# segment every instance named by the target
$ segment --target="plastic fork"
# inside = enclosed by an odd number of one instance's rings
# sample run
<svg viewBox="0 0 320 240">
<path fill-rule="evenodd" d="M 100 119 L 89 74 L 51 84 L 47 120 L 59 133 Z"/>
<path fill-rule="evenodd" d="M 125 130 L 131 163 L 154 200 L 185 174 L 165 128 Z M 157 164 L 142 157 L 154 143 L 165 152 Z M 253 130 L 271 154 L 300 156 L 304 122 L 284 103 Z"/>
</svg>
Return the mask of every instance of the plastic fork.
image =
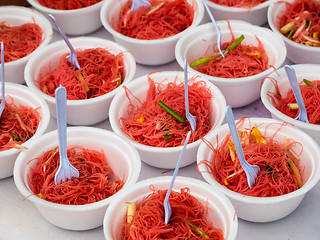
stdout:
<svg viewBox="0 0 320 240">
<path fill-rule="evenodd" d="M 218 35 L 217 40 L 218 49 L 222 57 L 224 58 L 224 54 L 222 50 L 221 49 L 221 33 L 220 29 L 217 24 L 208 6 L 206 2 L 206 0 L 202 0 L 203 3 L 209 16 L 211 19 L 211 20 L 215 27 Z"/>
<path fill-rule="evenodd" d="M 174 171 L 170 185 L 166 194 L 165 200 L 164 200 L 165 218 L 165 224 L 168 224 L 169 221 L 172 213 L 172 210 L 169 201 L 169 197 L 173 187 L 175 179 L 178 173 L 180 167 L 181 161 L 183 157 L 186 147 L 189 141 L 191 135 L 191 131 L 189 131 L 186 138 L 183 148 L 181 152 L 176 166 Z"/>
<path fill-rule="evenodd" d="M 169 197 L 176 177 L 180 167 L 181 161 L 183 157 L 186 147 L 189 141 L 191 135 L 191 131 L 189 131 L 186 138 L 185 142 L 183 146 L 182 152 L 181 152 L 173 174 L 173 176 L 164 201 L 165 217 L 165 224 L 168 224 L 169 221 L 172 213 L 172 210 L 169 201 Z M 185 93 L 185 103 L 186 117 L 190 124 L 193 132 L 196 130 L 196 117 L 190 114 L 189 110 L 188 93 L 188 83 L 187 66 L 187 62 L 185 59 L 184 73 Z"/>
<path fill-rule="evenodd" d="M 5 77 L 4 73 L 5 69 L 4 71 L 4 45 L 2 41 L 1 44 L 1 78 L 2 90 L 1 95 L 2 93 L 2 100 L 0 106 L 0 118 L 1 116 L 3 111 L 5 107 L 5 82 L 4 75 Z"/>
<path fill-rule="evenodd" d="M 190 124 L 193 131 L 197 130 L 196 129 L 196 121 L 197 121 L 196 117 L 192 115 L 189 111 L 188 91 L 188 73 L 187 68 L 188 66 L 187 61 L 185 58 L 184 67 L 184 77 L 185 95 L 185 101 L 186 117 Z"/>
<path fill-rule="evenodd" d="M 79 178 L 79 172 L 69 161 L 67 155 L 67 135 L 66 112 L 66 90 L 62 85 L 56 89 L 55 94 L 56 103 L 57 123 L 58 132 L 59 148 L 60 164 L 54 178 L 56 186 L 64 182 L 68 179 L 70 180 L 73 177 Z"/>
<path fill-rule="evenodd" d="M 285 70 L 290 83 L 292 89 L 299 108 L 299 115 L 294 119 L 307 123 L 309 123 L 307 116 L 307 112 L 306 109 L 302 96 L 298 81 L 296 76 L 295 71 L 292 66 L 286 65 L 285 66 Z"/>
<path fill-rule="evenodd" d="M 135 11 L 139 9 L 140 7 L 144 7 L 152 5 L 147 1 L 145 0 L 132 0 L 132 4 L 131 11 Z"/>
<path fill-rule="evenodd" d="M 260 171 L 260 167 L 256 165 L 252 165 L 247 162 L 245 158 L 238 133 L 233 114 L 232 110 L 230 106 L 227 106 L 226 113 L 226 118 L 231 134 L 236 150 L 240 163 L 246 174 L 249 187 L 252 188 L 252 187 L 255 182 L 256 177 L 257 179 L 257 175 Z"/>
<path fill-rule="evenodd" d="M 58 31 L 66 43 L 69 48 L 71 52 L 70 53 L 66 58 L 68 62 L 74 66 L 79 70 L 80 70 L 80 66 L 77 59 L 77 54 L 69 40 L 57 22 L 55 18 L 52 14 L 49 14 L 50 19 L 51 19 L 55 26 Z"/>
</svg>

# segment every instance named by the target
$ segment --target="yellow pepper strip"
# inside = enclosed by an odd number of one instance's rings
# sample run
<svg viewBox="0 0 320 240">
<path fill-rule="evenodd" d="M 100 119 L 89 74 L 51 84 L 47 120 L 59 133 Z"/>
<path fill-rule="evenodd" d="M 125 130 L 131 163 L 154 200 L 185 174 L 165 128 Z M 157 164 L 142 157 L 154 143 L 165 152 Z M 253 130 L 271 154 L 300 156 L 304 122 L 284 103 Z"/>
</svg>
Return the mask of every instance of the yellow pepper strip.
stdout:
<svg viewBox="0 0 320 240">
<path fill-rule="evenodd" d="M 164 1 L 159 4 L 152 7 L 152 9 L 145 15 L 147 16 L 151 14 L 157 10 L 164 5 L 165 1 Z"/>
<path fill-rule="evenodd" d="M 233 143 L 229 141 L 227 144 L 227 146 L 229 150 L 232 162 L 234 162 L 236 158 L 236 151 L 235 147 Z"/>
<path fill-rule="evenodd" d="M 84 89 L 86 93 L 89 92 L 90 89 L 89 88 L 85 83 L 85 80 L 83 76 L 79 70 L 75 72 L 77 73 L 76 74 L 78 81 L 79 79 L 79 82 L 84 84 Z"/>
<path fill-rule="evenodd" d="M 299 108 L 298 104 L 296 103 L 290 103 L 286 105 L 292 110 L 298 110 Z"/>
<path fill-rule="evenodd" d="M 131 223 L 136 212 L 137 206 L 138 205 L 134 202 L 130 203 L 129 202 L 127 209 L 127 214 L 126 219 L 127 223 Z"/>
<path fill-rule="evenodd" d="M 236 175 L 244 171 L 241 167 L 241 169 L 239 171 L 235 172 L 232 174 L 228 176 L 224 179 L 224 184 L 227 185 L 228 185 L 227 179 L 228 179 L 235 176 Z"/>
<path fill-rule="evenodd" d="M 267 144 L 266 140 L 263 138 L 261 132 L 255 127 L 253 127 L 251 131 L 251 135 L 254 136 L 256 143 L 263 142 L 261 143 Z"/>
<path fill-rule="evenodd" d="M 294 174 L 298 184 L 299 188 L 301 188 L 303 184 L 302 181 L 299 171 L 294 162 L 289 156 L 288 158 L 288 162 L 290 167 Z"/>
<path fill-rule="evenodd" d="M 202 231 L 204 230 L 202 230 L 189 222 L 190 221 L 186 220 L 187 224 L 192 228 L 198 233 L 199 233 L 201 237 L 206 238 L 211 238 L 204 232 Z"/>
<path fill-rule="evenodd" d="M 259 52 L 254 52 L 252 53 L 246 53 L 246 55 L 251 56 L 258 56 L 256 57 L 260 59 L 261 57 L 261 53 Z"/>
<path fill-rule="evenodd" d="M 319 41 L 319 32 L 313 32 L 313 38 L 318 41 Z"/>
<path fill-rule="evenodd" d="M 42 193 L 38 193 L 40 194 L 37 194 L 39 198 L 43 198 L 43 194 Z"/>
<path fill-rule="evenodd" d="M 138 118 L 137 121 L 140 122 L 144 122 L 144 120 L 145 120 L 143 115 L 140 115 L 142 116 Z"/>
</svg>

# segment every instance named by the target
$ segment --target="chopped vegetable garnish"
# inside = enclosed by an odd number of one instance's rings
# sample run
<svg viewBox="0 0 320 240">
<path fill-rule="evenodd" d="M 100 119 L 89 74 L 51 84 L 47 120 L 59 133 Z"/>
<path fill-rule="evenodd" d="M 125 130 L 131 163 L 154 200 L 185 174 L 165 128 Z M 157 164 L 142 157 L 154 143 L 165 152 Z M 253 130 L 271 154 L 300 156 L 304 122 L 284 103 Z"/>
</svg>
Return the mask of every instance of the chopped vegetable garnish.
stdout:
<svg viewBox="0 0 320 240">
<path fill-rule="evenodd" d="M 210 237 L 199 228 L 192 224 L 187 220 L 186 219 L 187 224 L 197 232 L 201 235 L 201 237 L 205 238 L 209 238 Z"/>
<path fill-rule="evenodd" d="M 299 188 L 301 188 L 303 184 L 302 181 L 299 171 L 295 164 L 293 160 L 288 156 L 288 161 L 289 165 L 293 172 L 295 177 L 296 177 L 296 178 Z"/>
<path fill-rule="evenodd" d="M 85 85 L 85 80 L 83 76 L 79 70 L 77 72 L 76 70 L 76 75 L 78 80 L 79 80 L 80 83 L 84 84 L 84 88 L 85 92 L 89 92 L 90 89 L 89 88 L 87 85 L 86 83 Z"/>
<path fill-rule="evenodd" d="M 144 120 L 145 120 L 143 115 L 140 115 L 142 116 L 138 118 L 137 121 L 140 122 L 144 122 Z"/>
<path fill-rule="evenodd" d="M 128 203 L 127 210 L 127 214 L 126 219 L 127 223 L 131 223 L 135 214 L 137 207 L 137 206 L 136 202 L 131 202 L 133 203 Z"/>
<path fill-rule="evenodd" d="M 169 140 L 172 139 L 172 135 L 170 134 L 165 134 L 164 137 L 165 140 Z"/>
<path fill-rule="evenodd" d="M 288 106 L 291 110 L 298 110 L 299 108 L 298 104 L 296 103 L 289 103 Z"/>
<path fill-rule="evenodd" d="M 303 79 L 303 81 L 307 86 L 314 87 L 314 84 L 310 81 L 306 79 Z M 319 90 L 320 92 L 320 87 L 317 87 Z"/>
<path fill-rule="evenodd" d="M 220 56 L 221 56 L 221 54 L 217 54 L 217 55 L 205 57 L 191 63 L 190 62 L 190 67 L 192 67 L 192 68 L 202 64 L 210 61 L 211 58 L 216 58 Z M 244 39 L 244 35 L 242 35 L 238 38 L 227 48 L 226 53 L 227 54 L 233 49 L 237 47 Z"/>
<path fill-rule="evenodd" d="M 253 127 L 251 131 L 251 135 L 254 136 L 256 143 L 263 142 L 261 143 L 267 144 L 266 140 L 264 139 L 260 131 L 255 127 Z"/>
<path fill-rule="evenodd" d="M 166 105 L 166 104 L 161 101 L 160 102 L 159 100 L 158 105 L 161 107 L 171 115 L 182 123 L 186 122 L 184 121 L 186 120 L 172 109 Z"/>
</svg>

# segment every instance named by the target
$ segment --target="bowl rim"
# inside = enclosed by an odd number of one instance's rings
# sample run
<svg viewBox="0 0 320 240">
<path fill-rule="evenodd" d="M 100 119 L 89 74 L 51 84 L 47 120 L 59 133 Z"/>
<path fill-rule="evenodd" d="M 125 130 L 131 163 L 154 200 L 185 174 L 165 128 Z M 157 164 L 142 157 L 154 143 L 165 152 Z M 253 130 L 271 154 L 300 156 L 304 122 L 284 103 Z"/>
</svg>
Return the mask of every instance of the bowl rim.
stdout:
<svg viewBox="0 0 320 240">
<path fill-rule="evenodd" d="M 33 94 L 32 97 L 37 103 L 41 109 L 43 113 L 40 120 L 39 125 L 34 135 L 29 139 L 25 142 L 22 145 L 29 148 L 32 143 L 37 140 L 34 137 L 36 136 L 39 137 L 43 135 L 48 127 L 50 122 L 50 113 L 49 108 L 47 104 L 42 98 L 35 94 Z M 16 89 L 18 89 L 26 93 L 30 96 L 31 94 L 29 90 L 26 86 L 20 84 L 8 82 L 5 82 L 5 88 L 7 89 L 11 89 L 8 91 L 13 91 Z M 12 148 L 4 151 L 0 151 L 0 154 L 1 158 L 5 158 L 14 155 L 24 151 L 21 149 Z M 6 90 L 6 95 L 11 95 L 11 93 L 7 91 Z M 30 105 L 27 105 L 22 104 L 20 105 L 28 106 Z M 11 98 L 14 99 L 14 97 Z"/>
<path fill-rule="evenodd" d="M 115 96 L 112 101 L 110 105 L 109 114 L 109 119 L 111 127 L 115 133 L 119 135 L 125 139 L 138 149 L 147 152 L 160 153 L 181 152 L 183 146 L 169 147 L 157 147 L 145 145 L 137 142 L 132 139 L 122 132 L 119 125 L 119 119 L 115 117 L 114 113 L 116 110 L 120 100 L 123 97 L 124 93 L 119 91 Z M 222 103 L 223 113 L 226 108 L 226 101 L 223 95 L 219 89 L 212 83 L 205 79 L 200 76 L 201 79 L 196 80 L 199 81 L 205 81 L 207 86 L 209 86 L 213 95 L 215 96 L 214 99 L 218 99 L 224 103 Z M 135 79 L 125 86 L 129 89 L 136 86 L 148 81 L 147 77 L 151 74 L 147 74 L 142 76 Z M 153 76 L 179 76 L 183 75 L 183 71 L 163 71 L 159 72 L 152 72 Z M 187 144 L 186 149 L 194 148 L 200 145 L 202 139 L 197 139 L 199 140 Z M 217 118 L 216 127 L 220 126 L 224 120 L 224 115 Z M 207 133 L 207 134 L 213 130 L 213 126 Z M 172 81 L 168 79 L 168 82 L 172 82 Z"/>
<path fill-rule="evenodd" d="M 271 104 L 270 99 L 267 95 L 267 94 L 270 90 L 270 85 L 272 88 L 272 82 L 268 80 L 270 79 L 265 79 L 262 85 L 261 90 L 261 100 L 263 104 L 268 110 L 270 113 L 275 115 L 280 119 L 283 121 L 290 123 L 300 128 L 311 130 L 318 131 L 320 130 L 320 125 L 307 123 L 297 120 L 288 116 L 276 109 L 272 103 Z M 303 71 L 307 72 L 308 69 L 317 69 L 319 68 L 319 64 L 296 64 L 291 66 L 297 71 Z M 277 70 L 278 74 L 274 72 L 268 76 L 273 78 L 278 82 L 276 83 L 280 84 L 284 82 L 288 80 L 284 78 L 276 80 L 278 76 L 279 78 L 279 74 L 285 72 L 284 67 L 281 68 Z M 320 73 L 319 75 L 319 80 L 320 78 Z"/>
<path fill-rule="evenodd" d="M 61 10 L 53 9 L 46 7 L 42 5 L 36 0 L 27 0 L 29 3 L 31 5 L 38 10 L 43 12 L 50 13 L 57 16 L 59 15 L 61 16 L 67 14 L 88 14 L 88 10 L 89 12 L 94 11 L 100 9 L 104 1 L 105 0 L 102 0 L 99 2 L 90 6 L 77 9 L 67 10 Z"/>
<path fill-rule="evenodd" d="M 34 51 L 22 58 L 18 59 L 14 61 L 6 62 L 4 63 L 7 67 L 16 65 L 17 64 L 23 64 L 26 62 L 41 49 L 47 46 L 51 41 L 53 34 L 53 29 L 51 24 L 47 18 L 44 15 L 37 11 L 33 9 L 25 7 L 19 6 L 1 6 L 0 11 L 2 11 L 9 12 L 5 15 L 10 15 L 14 17 L 16 17 L 20 19 L 19 16 L 16 11 L 24 12 L 30 15 L 30 16 L 37 25 L 43 30 L 37 22 L 41 22 L 45 27 L 46 35 L 44 32 L 43 35 L 43 40 L 40 44 Z"/>
<path fill-rule="evenodd" d="M 122 84 L 115 89 L 107 93 L 97 97 L 93 98 L 77 100 L 67 100 L 67 106 L 82 106 L 83 104 L 88 105 L 103 101 L 112 98 L 119 91 L 120 87 L 124 85 L 132 80 L 135 74 L 136 70 L 136 63 L 134 57 L 131 52 L 119 44 L 110 40 L 94 37 L 79 37 L 70 39 L 70 42 L 74 44 L 75 49 L 80 49 L 80 47 L 76 47 L 77 44 L 85 44 L 89 45 L 91 43 L 98 45 L 93 47 L 83 48 L 81 49 L 86 49 L 102 47 L 103 48 L 108 49 L 108 51 L 112 51 L 116 49 L 117 51 L 125 53 L 123 56 L 124 64 L 130 68 L 128 75 L 124 80 Z M 45 48 L 40 51 L 31 58 L 27 63 L 25 69 L 24 77 L 27 85 L 31 90 L 43 98 L 47 101 L 51 103 L 55 103 L 55 98 L 44 93 L 37 87 L 34 81 L 31 76 L 31 69 L 35 66 L 34 62 L 38 60 L 42 55 L 51 50 L 57 48 L 61 48 L 68 50 L 68 48 L 65 44 L 64 40 L 60 40 L 50 44 Z M 105 46 L 98 46 L 99 45 L 107 45 Z"/>
<path fill-rule="evenodd" d="M 70 211 L 79 212 L 85 212 L 101 208 L 109 205 L 121 192 L 130 187 L 134 185 L 137 181 L 140 174 L 141 166 L 141 160 L 138 152 L 133 146 L 129 144 L 116 134 L 109 130 L 86 126 L 74 126 L 66 128 L 69 135 L 75 132 L 92 133 L 97 133 L 100 135 L 108 135 L 116 138 L 121 141 L 124 145 L 134 156 L 130 160 L 133 164 L 134 170 L 131 175 L 131 178 L 126 180 L 125 184 L 118 192 L 111 196 L 105 199 L 92 203 L 80 205 L 70 205 L 54 203 L 40 198 L 35 195 L 26 185 L 23 178 L 21 178 L 20 173 L 22 170 L 22 164 L 27 161 L 24 157 L 25 153 L 21 152 L 18 156 L 16 162 L 14 166 L 14 172 L 13 172 L 15 184 L 19 191 L 25 198 L 30 200 L 34 204 L 53 209 Z M 39 139 L 30 145 L 30 148 L 35 148 L 42 140 L 50 138 L 58 134 L 57 129 L 46 133 L 39 137 Z M 89 135 L 85 135 L 80 138 L 84 138 Z M 25 174 L 25 168 L 22 173 Z M 58 142 L 58 137 L 55 141 Z"/>
<path fill-rule="evenodd" d="M 199 163 L 203 160 L 203 153 L 206 148 L 205 142 L 202 142 L 198 148 L 197 157 L 197 162 L 198 170 L 207 183 L 216 187 L 226 195 L 231 198 L 239 202 L 252 204 L 265 205 L 271 205 L 276 203 L 280 203 L 287 200 L 292 199 L 305 195 L 309 191 L 317 184 L 320 179 L 320 164 L 318 164 L 318 167 L 314 169 L 315 171 L 313 179 L 307 181 L 307 185 L 305 184 L 300 188 L 290 193 L 283 195 L 272 197 L 255 197 L 241 194 L 233 191 L 225 187 L 216 181 L 210 174 L 205 171 L 201 172 L 200 169 L 206 170 L 206 168 Z M 315 153 L 320 157 L 320 150 L 319 146 L 314 139 L 307 134 L 301 130 L 290 125 L 286 125 L 287 128 L 294 129 L 297 133 L 298 136 L 302 135 L 308 139 L 308 145 L 312 147 Z M 209 141 L 214 138 L 219 134 L 228 131 L 228 127 L 227 123 L 222 125 L 218 128 L 211 132 L 207 139 Z M 284 122 L 268 118 L 250 118 L 251 124 L 258 123 L 277 123 L 281 124 Z"/>
<path fill-rule="evenodd" d="M 269 0 L 270 4 L 268 9 L 267 14 L 268 23 L 272 31 L 276 34 L 287 44 L 293 47 L 298 48 L 302 51 L 315 51 L 318 55 L 320 52 L 320 48 L 316 47 L 309 46 L 301 44 L 298 43 L 289 39 L 282 34 L 280 32 L 276 25 L 275 21 L 273 21 L 274 11 L 276 9 L 282 8 L 282 13 L 284 7 L 286 3 L 292 3 L 296 0 Z M 277 21 L 279 17 L 279 15 L 275 16 L 276 20 Z"/>
<path fill-rule="evenodd" d="M 242 84 L 256 81 L 269 75 L 276 69 L 280 67 L 284 62 L 286 58 L 287 54 L 287 49 L 286 49 L 284 41 L 281 39 L 269 29 L 240 20 L 221 20 L 216 22 L 218 26 L 225 25 L 229 22 L 232 28 L 235 29 L 235 26 L 232 26 L 232 24 L 239 25 L 243 27 L 252 29 L 252 33 L 256 30 L 264 32 L 262 38 L 267 34 L 273 38 L 277 41 L 277 43 L 281 45 L 281 54 L 279 54 L 279 59 L 273 64 L 274 68 L 272 66 L 264 71 L 259 73 L 255 75 L 239 78 L 224 78 L 216 77 L 201 73 L 195 70 L 188 65 L 188 70 L 194 74 L 202 75 L 201 76 L 220 85 Z M 207 28 L 211 28 L 212 23 L 208 23 L 197 26 L 188 33 L 181 37 L 178 41 L 175 48 L 175 53 L 176 59 L 179 65 L 183 67 L 184 57 L 180 54 L 185 48 L 181 45 L 191 36 L 197 36 L 196 39 L 202 36 L 196 33 L 200 31 L 206 30 Z"/>
<path fill-rule="evenodd" d="M 165 38 L 148 40 L 132 38 L 124 35 L 115 30 L 110 24 L 106 17 L 107 13 L 108 10 L 109 12 L 110 5 L 114 4 L 113 0 L 104 0 L 104 3 L 101 8 L 100 13 L 100 19 L 104 28 L 111 34 L 115 37 L 113 38 L 118 38 L 122 41 L 124 41 L 133 44 L 146 45 L 151 48 L 154 44 L 162 44 L 168 42 L 175 41 L 178 39 L 187 32 L 189 31 L 196 26 L 200 24 L 203 18 L 204 14 L 204 7 L 201 1 L 199 0 L 188 0 L 190 1 L 194 1 L 198 5 L 195 11 L 196 12 L 198 13 L 198 16 L 194 19 L 192 23 L 188 28 L 183 31 L 171 36 Z"/>
<path fill-rule="evenodd" d="M 268 8 L 271 0 L 268 0 L 253 7 L 249 8 L 231 7 L 226 6 L 218 4 L 215 3 L 209 0 L 206 0 L 208 6 L 218 11 L 237 13 L 241 13 L 252 12 L 257 11 L 261 9 Z"/>
<path fill-rule="evenodd" d="M 221 192 L 214 188 L 209 184 L 201 180 L 189 177 L 177 176 L 175 182 L 180 183 L 184 182 L 188 184 L 185 185 L 191 185 L 198 186 L 202 188 L 206 188 L 211 190 L 211 194 L 219 198 L 224 204 L 225 209 L 228 214 L 224 217 L 230 220 L 230 229 L 228 239 L 235 239 L 237 235 L 238 227 L 238 218 L 236 214 L 236 211 L 230 200 Z M 107 228 L 110 224 L 111 218 L 110 212 L 113 213 L 118 205 L 125 199 L 127 195 L 130 195 L 135 192 L 150 186 L 151 185 L 155 185 L 156 190 L 159 184 L 168 182 L 168 186 L 171 181 L 172 176 L 161 176 L 159 177 L 154 177 L 149 179 L 145 179 L 136 183 L 133 188 L 127 190 L 121 193 L 118 197 L 117 201 L 112 202 L 108 208 L 104 216 L 103 223 L 103 231 L 105 237 L 109 237 L 109 232 Z M 192 189 L 190 189 L 191 194 L 192 196 Z M 204 194 L 204 197 L 208 198 Z M 139 197 L 139 202 L 141 199 Z"/>
</svg>

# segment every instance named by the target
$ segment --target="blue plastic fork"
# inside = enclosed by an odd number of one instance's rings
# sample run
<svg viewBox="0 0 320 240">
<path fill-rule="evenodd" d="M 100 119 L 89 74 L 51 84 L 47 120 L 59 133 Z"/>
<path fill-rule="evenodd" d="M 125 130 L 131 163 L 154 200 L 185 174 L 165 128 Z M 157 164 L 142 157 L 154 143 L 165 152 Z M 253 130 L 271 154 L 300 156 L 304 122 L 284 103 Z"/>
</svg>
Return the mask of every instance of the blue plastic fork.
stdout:
<svg viewBox="0 0 320 240">
<path fill-rule="evenodd" d="M 0 106 L 0 118 L 1 116 L 3 111 L 5 107 L 5 82 L 4 75 L 5 77 L 4 73 L 5 69 L 4 71 L 4 45 L 2 41 L 1 44 L 1 78 L 2 90 L 1 95 L 2 93 L 2 100 Z"/>
<path fill-rule="evenodd" d="M 257 175 L 260 171 L 260 167 L 256 165 L 252 165 L 247 162 L 244 155 L 237 129 L 232 111 L 231 107 L 227 105 L 226 114 L 226 118 L 231 134 L 236 150 L 240 163 L 246 174 L 249 187 L 252 188 L 252 187 L 255 182 L 256 177 L 257 179 Z"/>
<path fill-rule="evenodd" d="M 175 179 L 179 170 L 181 162 L 182 159 L 187 145 L 189 141 L 191 135 L 191 131 L 188 132 L 188 133 L 177 163 L 175 169 L 173 176 L 164 201 L 165 217 L 165 224 L 168 224 L 169 221 L 172 213 L 172 210 L 169 201 L 169 197 L 174 184 Z M 184 74 L 185 92 L 185 102 L 186 116 L 191 126 L 193 132 L 194 131 L 196 130 L 196 117 L 190 114 L 189 110 L 188 93 L 188 84 L 187 65 L 187 61 L 185 60 Z"/>
<path fill-rule="evenodd" d="M 286 65 L 285 66 L 285 70 L 290 83 L 292 89 L 299 108 L 299 115 L 294 119 L 307 123 L 309 123 L 307 116 L 307 112 L 306 109 L 302 96 L 298 81 L 296 76 L 295 71 L 292 66 Z"/>
<path fill-rule="evenodd" d="M 191 131 L 188 132 L 188 133 L 184 144 L 177 163 L 174 171 L 170 185 L 166 194 L 165 200 L 164 200 L 165 218 L 165 224 L 168 224 L 169 221 L 172 213 L 172 210 L 169 201 L 169 197 L 174 184 L 174 182 L 179 170 L 181 162 L 182 159 L 187 145 L 189 141 L 191 135 Z"/>
<path fill-rule="evenodd" d="M 184 67 L 184 77 L 185 95 L 185 105 L 186 117 L 190 124 L 193 131 L 197 130 L 196 129 L 196 121 L 197 121 L 196 117 L 192 115 L 189 111 L 188 91 L 188 73 L 187 69 L 188 65 L 187 61 L 185 58 Z"/>
<path fill-rule="evenodd" d="M 66 90 L 62 85 L 56 89 L 55 94 L 56 103 L 57 125 L 58 130 L 59 150 L 60 164 L 54 178 L 56 186 L 74 177 L 79 178 L 79 172 L 69 161 L 67 155 L 67 135 L 66 112 Z"/>
<path fill-rule="evenodd" d="M 217 24 L 208 6 L 206 2 L 206 0 L 202 0 L 203 3 L 210 18 L 216 29 L 218 37 L 217 38 L 217 43 L 219 51 L 222 57 L 224 58 L 224 54 L 222 50 L 221 49 L 221 33 L 220 29 Z"/>
<path fill-rule="evenodd" d="M 140 7 L 144 7 L 152 5 L 147 1 L 145 0 L 132 0 L 132 4 L 131 11 L 135 11 L 139 9 Z"/>
<path fill-rule="evenodd" d="M 69 40 L 57 22 L 55 18 L 52 14 L 49 14 L 50 19 L 51 19 L 55 26 L 58 31 L 66 43 L 69 48 L 71 52 L 70 53 L 66 58 L 68 62 L 74 66 L 79 70 L 80 70 L 80 66 L 77 59 L 77 54 Z"/>
</svg>

